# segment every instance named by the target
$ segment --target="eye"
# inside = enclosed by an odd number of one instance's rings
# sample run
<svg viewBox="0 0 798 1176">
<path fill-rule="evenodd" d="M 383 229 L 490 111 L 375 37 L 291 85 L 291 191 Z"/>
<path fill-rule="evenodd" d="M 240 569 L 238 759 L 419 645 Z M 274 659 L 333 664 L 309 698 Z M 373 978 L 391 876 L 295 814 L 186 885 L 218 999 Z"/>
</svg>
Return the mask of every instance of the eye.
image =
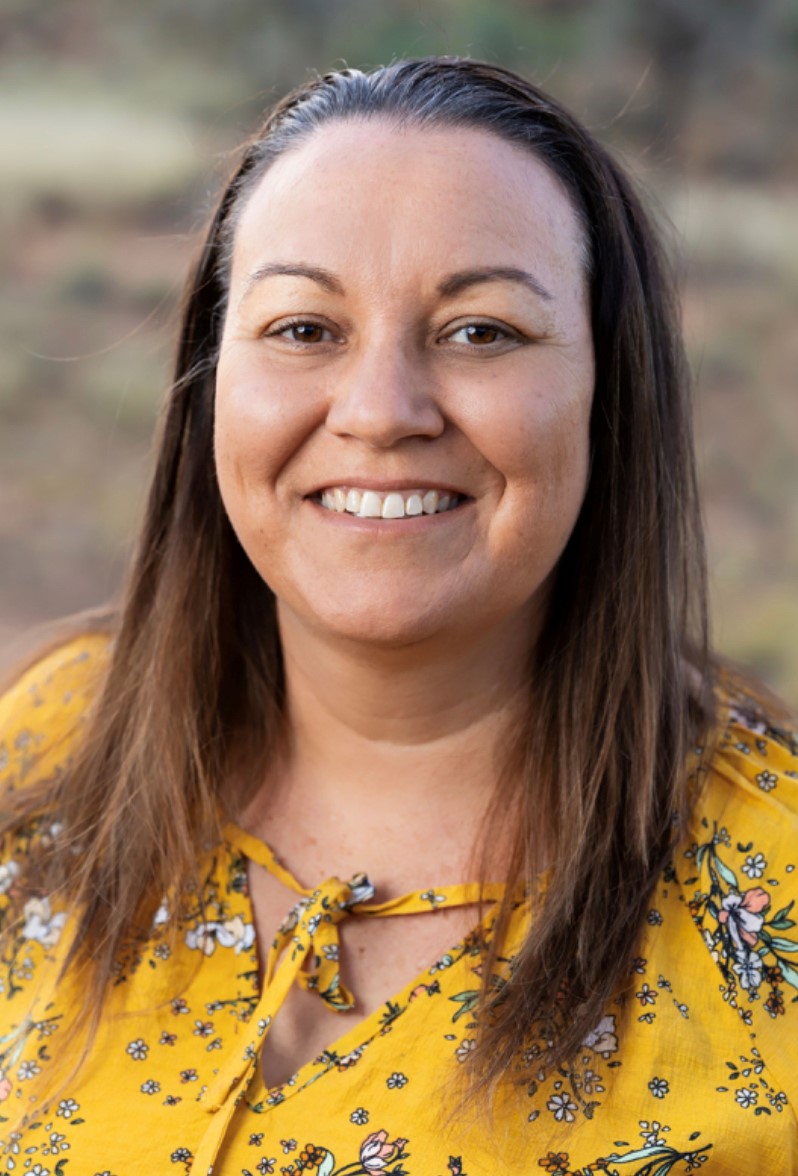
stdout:
<svg viewBox="0 0 798 1176">
<path fill-rule="evenodd" d="M 518 335 L 509 328 L 490 322 L 472 322 L 461 325 L 444 337 L 444 342 L 466 347 L 470 349 L 496 349 L 508 343 L 520 341 Z"/>
<path fill-rule="evenodd" d="M 264 332 L 264 337 L 271 338 L 282 338 L 290 343 L 302 345 L 312 345 L 333 341 L 335 337 L 330 329 L 318 322 L 311 320 L 295 319 L 276 323 Z"/>
</svg>

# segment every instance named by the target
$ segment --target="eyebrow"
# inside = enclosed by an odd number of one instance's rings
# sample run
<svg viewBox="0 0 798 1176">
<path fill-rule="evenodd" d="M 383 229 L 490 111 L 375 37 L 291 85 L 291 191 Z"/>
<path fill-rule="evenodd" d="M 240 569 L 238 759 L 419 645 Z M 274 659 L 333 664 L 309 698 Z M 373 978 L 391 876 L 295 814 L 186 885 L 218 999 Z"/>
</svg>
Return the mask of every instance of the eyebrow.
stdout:
<svg viewBox="0 0 798 1176">
<path fill-rule="evenodd" d="M 475 285 L 486 282 L 503 281 L 519 283 L 525 285 L 540 297 L 548 301 L 553 300 L 553 296 L 534 275 L 522 269 L 514 267 L 480 267 L 456 272 L 445 279 L 438 285 L 438 293 L 445 298 L 450 298 Z"/>
<path fill-rule="evenodd" d="M 290 263 L 270 262 L 257 267 L 249 277 L 246 288 L 241 300 L 243 302 L 252 290 L 254 286 L 266 278 L 279 275 L 305 277 L 315 282 L 331 293 L 343 295 L 345 290 L 339 279 L 331 272 L 321 267 L 300 263 Z"/>
<path fill-rule="evenodd" d="M 479 284 L 498 281 L 513 282 L 524 285 L 544 300 L 551 301 L 554 297 L 533 274 L 516 267 L 479 267 L 456 272 L 444 279 L 437 287 L 438 294 L 443 298 L 451 298 L 465 290 Z M 299 263 L 268 262 L 258 266 L 251 274 L 241 301 L 245 300 L 255 285 L 270 276 L 296 276 L 308 278 L 330 293 L 341 295 L 345 293 L 343 285 L 336 275 L 322 267 Z"/>
</svg>

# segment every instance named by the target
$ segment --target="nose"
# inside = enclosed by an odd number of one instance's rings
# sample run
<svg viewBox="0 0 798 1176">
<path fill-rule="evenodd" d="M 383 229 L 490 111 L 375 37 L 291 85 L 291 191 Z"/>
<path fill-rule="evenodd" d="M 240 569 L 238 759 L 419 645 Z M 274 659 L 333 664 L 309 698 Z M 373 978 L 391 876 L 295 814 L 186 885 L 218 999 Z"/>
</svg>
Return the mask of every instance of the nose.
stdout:
<svg viewBox="0 0 798 1176">
<path fill-rule="evenodd" d="M 328 428 L 338 436 L 358 438 L 374 448 L 389 448 L 408 438 L 435 438 L 445 430 L 445 419 L 438 403 L 433 375 L 423 357 L 414 346 L 393 338 L 386 338 L 358 349 L 344 369 L 339 369 L 340 382 L 331 392 L 327 421 Z"/>
</svg>

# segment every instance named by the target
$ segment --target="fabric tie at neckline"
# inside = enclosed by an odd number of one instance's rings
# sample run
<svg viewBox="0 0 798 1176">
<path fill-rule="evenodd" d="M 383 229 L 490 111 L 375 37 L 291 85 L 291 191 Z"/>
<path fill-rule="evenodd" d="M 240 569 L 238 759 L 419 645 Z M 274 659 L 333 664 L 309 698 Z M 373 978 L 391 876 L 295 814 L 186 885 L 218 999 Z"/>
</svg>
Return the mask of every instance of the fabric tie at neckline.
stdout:
<svg viewBox="0 0 798 1176">
<path fill-rule="evenodd" d="M 473 883 L 439 887 L 413 892 L 379 903 L 373 903 L 375 888 L 365 873 L 356 873 L 348 883 L 334 876 L 311 889 L 301 886 L 265 842 L 234 825 L 228 825 L 226 835 L 248 858 L 264 868 L 284 885 L 302 896 L 280 925 L 264 962 L 263 989 L 268 991 L 279 974 L 278 990 L 295 980 L 307 991 L 316 992 L 329 1008 L 339 1012 L 355 1008 L 355 998 L 341 981 L 339 924 L 350 915 L 373 917 L 427 913 L 441 909 L 499 901 L 504 893 L 504 885 Z"/>
<path fill-rule="evenodd" d="M 334 877 L 323 882 L 294 906 L 280 926 L 271 947 L 265 969 L 264 985 L 270 982 L 280 957 L 285 951 L 293 962 L 299 955 L 302 959 L 296 979 L 307 991 L 315 991 L 328 1006 L 337 1011 L 354 1009 L 355 1001 L 351 993 L 341 982 L 339 969 L 340 949 L 338 926 L 341 921 L 373 898 L 375 891 L 367 876 L 359 872 L 348 883 Z"/>
</svg>

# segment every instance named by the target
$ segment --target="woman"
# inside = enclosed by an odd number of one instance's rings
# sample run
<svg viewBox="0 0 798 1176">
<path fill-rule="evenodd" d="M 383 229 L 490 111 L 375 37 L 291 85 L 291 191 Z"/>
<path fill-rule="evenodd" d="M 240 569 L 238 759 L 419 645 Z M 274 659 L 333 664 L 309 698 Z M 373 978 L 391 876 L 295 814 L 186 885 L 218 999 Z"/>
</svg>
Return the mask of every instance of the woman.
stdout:
<svg viewBox="0 0 798 1176">
<path fill-rule="evenodd" d="M 498 67 L 448 58 L 331 74 L 287 96 L 250 143 L 215 213 L 190 284 L 151 498 L 125 604 L 109 631 L 85 634 L 38 663 L 6 696 L 5 993 L 2 1056 L 6 1165 L 34 1172 L 364 1173 L 626 1172 L 798 1170 L 798 1141 L 787 1092 L 796 1066 L 792 909 L 797 747 L 712 674 L 705 638 L 702 556 L 685 371 L 672 292 L 651 226 L 623 172 L 568 113 L 528 82 Z"/>
</svg>

